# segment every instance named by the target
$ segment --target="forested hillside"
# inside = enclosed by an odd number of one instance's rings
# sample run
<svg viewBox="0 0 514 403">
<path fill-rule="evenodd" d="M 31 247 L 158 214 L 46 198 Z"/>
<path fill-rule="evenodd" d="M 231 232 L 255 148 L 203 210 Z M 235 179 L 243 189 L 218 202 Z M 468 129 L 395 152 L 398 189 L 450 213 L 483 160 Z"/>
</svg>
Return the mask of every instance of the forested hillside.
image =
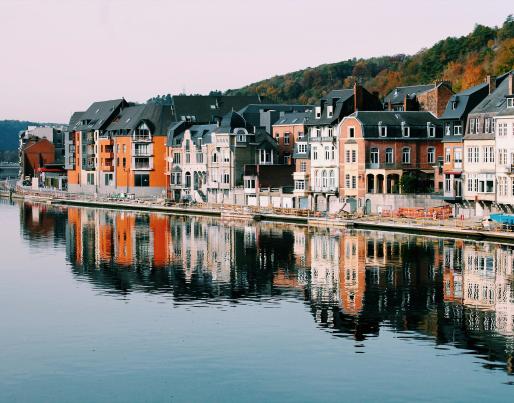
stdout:
<svg viewBox="0 0 514 403">
<path fill-rule="evenodd" d="M 344 87 L 349 88 L 357 81 L 361 83 L 370 91 L 376 91 L 383 96 L 396 86 L 423 83 L 430 83 L 438 79 L 451 80 L 454 91 L 465 89 L 482 81 L 487 74 L 500 74 L 514 68 L 514 18 L 510 15 L 501 27 L 491 27 L 476 25 L 474 30 L 469 35 L 460 37 L 449 37 L 440 41 L 430 48 L 423 49 L 414 55 L 400 55 L 376 57 L 367 59 L 353 59 L 306 69 L 278 76 L 255 83 L 242 88 L 226 91 L 226 95 L 242 95 L 259 94 L 275 102 L 296 103 L 314 103 L 331 89 Z"/>
<path fill-rule="evenodd" d="M 18 136 L 19 131 L 26 129 L 30 125 L 37 125 L 40 123 L 31 122 L 27 121 L 9 120 L 0 120 L 0 161 L 17 161 L 18 157 L 18 153 L 17 150 L 19 145 L 19 141 Z"/>
</svg>

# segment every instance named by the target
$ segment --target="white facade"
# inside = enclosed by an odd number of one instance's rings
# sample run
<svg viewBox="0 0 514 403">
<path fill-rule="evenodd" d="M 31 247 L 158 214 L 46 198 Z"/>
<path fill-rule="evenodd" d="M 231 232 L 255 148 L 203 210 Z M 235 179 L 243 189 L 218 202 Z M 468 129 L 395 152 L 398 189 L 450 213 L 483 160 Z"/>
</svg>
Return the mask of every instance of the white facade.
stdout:
<svg viewBox="0 0 514 403">
<path fill-rule="evenodd" d="M 463 186 L 463 194 L 465 199 L 469 201 L 487 201 L 491 202 L 495 201 L 496 195 L 496 160 L 495 139 L 479 140 L 480 139 L 466 140 L 464 141 L 464 160 L 465 174 Z"/>
<path fill-rule="evenodd" d="M 501 205 L 505 205 L 514 206 L 514 108 L 512 108 L 512 113 L 508 115 L 504 115 L 495 117 L 495 129 L 496 167 L 496 178 L 497 182 L 496 197 L 496 202 Z"/>
</svg>

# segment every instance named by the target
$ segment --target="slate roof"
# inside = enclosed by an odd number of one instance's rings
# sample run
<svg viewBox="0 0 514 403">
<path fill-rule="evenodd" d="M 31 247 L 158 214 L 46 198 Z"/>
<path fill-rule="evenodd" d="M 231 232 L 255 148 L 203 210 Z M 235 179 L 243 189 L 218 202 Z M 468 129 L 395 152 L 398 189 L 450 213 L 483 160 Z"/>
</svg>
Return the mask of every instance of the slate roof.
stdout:
<svg viewBox="0 0 514 403">
<path fill-rule="evenodd" d="M 152 133 L 152 135 L 157 136 L 167 135 L 168 129 L 172 120 L 172 112 L 169 106 L 154 104 L 151 103 L 147 104 L 142 104 L 134 105 L 123 108 L 119 114 L 114 118 L 112 122 L 107 128 L 108 131 L 129 130 L 133 130 L 143 121 L 148 125 Z"/>
<path fill-rule="evenodd" d="M 81 117 L 84 112 L 74 112 L 70 118 L 68 125 L 68 130 L 76 130 L 73 128 L 79 124 L 80 120 Z"/>
<path fill-rule="evenodd" d="M 482 83 L 453 95 L 448 102 L 444 114 L 439 118 L 442 120 L 461 120 L 484 98 L 488 95 L 488 83 Z M 455 101 L 455 110 L 453 107 Z"/>
<path fill-rule="evenodd" d="M 346 115 L 354 111 L 354 101 L 353 97 L 354 93 L 354 89 L 341 89 L 339 90 L 332 90 L 325 96 L 320 99 L 321 113 L 321 117 L 316 119 L 315 108 L 308 114 L 305 125 L 315 126 L 331 125 L 338 121 Z M 332 117 L 328 117 L 327 110 L 327 106 L 334 106 Z"/>
<path fill-rule="evenodd" d="M 426 84 L 424 85 L 417 85 L 397 87 L 390 92 L 390 93 L 386 95 L 384 99 L 384 103 L 399 104 L 403 104 L 404 100 L 406 96 L 411 99 L 412 99 L 419 94 L 430 90 L 435 88 L 437 86 L 434 84 Z"/>
<path fill-rule="evenodd" d="M 124 99 L 117 99 L 113 100 L 95 102 L 84 112 L 82 114 L 80 118 L 80 123 L 75 128 L 75 130 L 99 130 L 104 128 L 109 124 L 111 119 L 123 105 L 128 105 Z M 81 123 L 85 121 L 90 121 L 87 123 Z"/>
<path fill-rule="evenodd" d="M 257 95 L 253 96 L 216 96 L 194 95 L 177 95 L 172 97 L 173 109 L 173 120 L 177 121 L 184 120 L 188 117 L 194 117 L 193 121 L 197 123 L 214 123 L 220 118 L 229 112 L 239 110 L 249 104 L 256 104 L 261 102 Z"/>
<path fill-rule="evenodd" d="M 239 128 L 246 128 L 247 126 L 246 120 L 244 118 L 240 113 L 232 111 L 226 114 L 222 119 L 220 123 L 220 126 L 215 129 L 214 132 L 219 133 L 233 133 L 234 129 Z"/>
<path fill-rule="evenodd" d="M 306 121 L 307 113 L 305 112 L 291 112 L 285 114 L 278 119 L 273 125 L 293 125 L 298 124 L 298 125 L 302 124 Z"/>
<path fill-rule="evenodd" d="M 497 88 L 490 94 L 483 99 L 476 107 L 471 110 L 470 114 L 489 113 L 498 113 L 502 111 L 506 108 L 506 96 L 508 92 L 508 79 L 506 79 L 509 73 L 507 73 L 497 78 Z"/>
<path fill-rule="evenodd" d="M 362 124 L 365 138 L 374 138 L 386 140 L 393 138 L 402 138 L 403 140 L 416 139 L 427 139 L 427 124 L 429 123 L 436 127 L 436 138 L 441 138 L 443 133 L 443 128 L 441 123 L 431 112 L 421 111 L 409 111 L 405 112 L 389 111 L 358 111 L 348 116 L 357 118 Z M 379 137 L 378 125 L 387 126 L 387 137 Z M 401 131 L 403 121 L 405 126 L 410 128 L 410 136 L 404 138 Z"/>
</svg>

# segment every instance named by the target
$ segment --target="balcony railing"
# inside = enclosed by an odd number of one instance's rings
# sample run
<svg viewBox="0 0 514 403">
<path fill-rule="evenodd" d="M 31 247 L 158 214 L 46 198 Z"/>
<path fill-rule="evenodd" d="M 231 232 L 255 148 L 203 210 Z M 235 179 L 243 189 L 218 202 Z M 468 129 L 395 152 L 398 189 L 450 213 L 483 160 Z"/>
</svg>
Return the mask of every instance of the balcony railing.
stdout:
<svg viewBox="0 0 514 403">
<path fill-rule="evenodd" d="M 437 163 L 386 163 L 379 162 L 381 163 L 366 163 L 366 169 L 388 169 L 392 170 L 415 169 L 420 169 L 429 170 L 434 169 Z"/>
<path fill-rule="evenodd" d="M 151 142 L 152 140 L 152 139 L 151 135 L 133 134 L 132 138 L 133 142 Z"/>
</svg>

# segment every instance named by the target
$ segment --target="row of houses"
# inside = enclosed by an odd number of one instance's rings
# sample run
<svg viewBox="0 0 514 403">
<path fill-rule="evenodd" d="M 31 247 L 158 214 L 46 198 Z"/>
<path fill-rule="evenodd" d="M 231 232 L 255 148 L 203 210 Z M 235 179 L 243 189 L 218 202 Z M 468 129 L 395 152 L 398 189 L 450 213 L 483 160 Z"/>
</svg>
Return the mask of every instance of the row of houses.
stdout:
<svg viewBox="0 0 514 403">
<path fill-rule="evenodd" d="M 356 83 L 352 89 L 334 90 L 322 97 L 317 105 L 265 104 L 258 96 L 173 96 L 171 105 L 137 104 L 123 99 L 95 102 L 84 112 L 74 112 L 64 136 L 64 164 L 68 190 L 72 192 L 105 194 L 126 193 L 138 196 L 157 196 L 179 201 L 299 208 L 330 212 L 362 210 L 369 213 L 407 205 L 452 203 L 457 211 L 478 214 L 498 209 L 510 209 L 514 202 L 514 149 L 511 139 L 514 134 L 513 74 L 510 72 L 498 77 L 487 76 L 486 82 L 456 94 L 452 92 L 450 83 L 442 81 L 427 85 L 397 87 L 382 100 Z"/>
</svg>

